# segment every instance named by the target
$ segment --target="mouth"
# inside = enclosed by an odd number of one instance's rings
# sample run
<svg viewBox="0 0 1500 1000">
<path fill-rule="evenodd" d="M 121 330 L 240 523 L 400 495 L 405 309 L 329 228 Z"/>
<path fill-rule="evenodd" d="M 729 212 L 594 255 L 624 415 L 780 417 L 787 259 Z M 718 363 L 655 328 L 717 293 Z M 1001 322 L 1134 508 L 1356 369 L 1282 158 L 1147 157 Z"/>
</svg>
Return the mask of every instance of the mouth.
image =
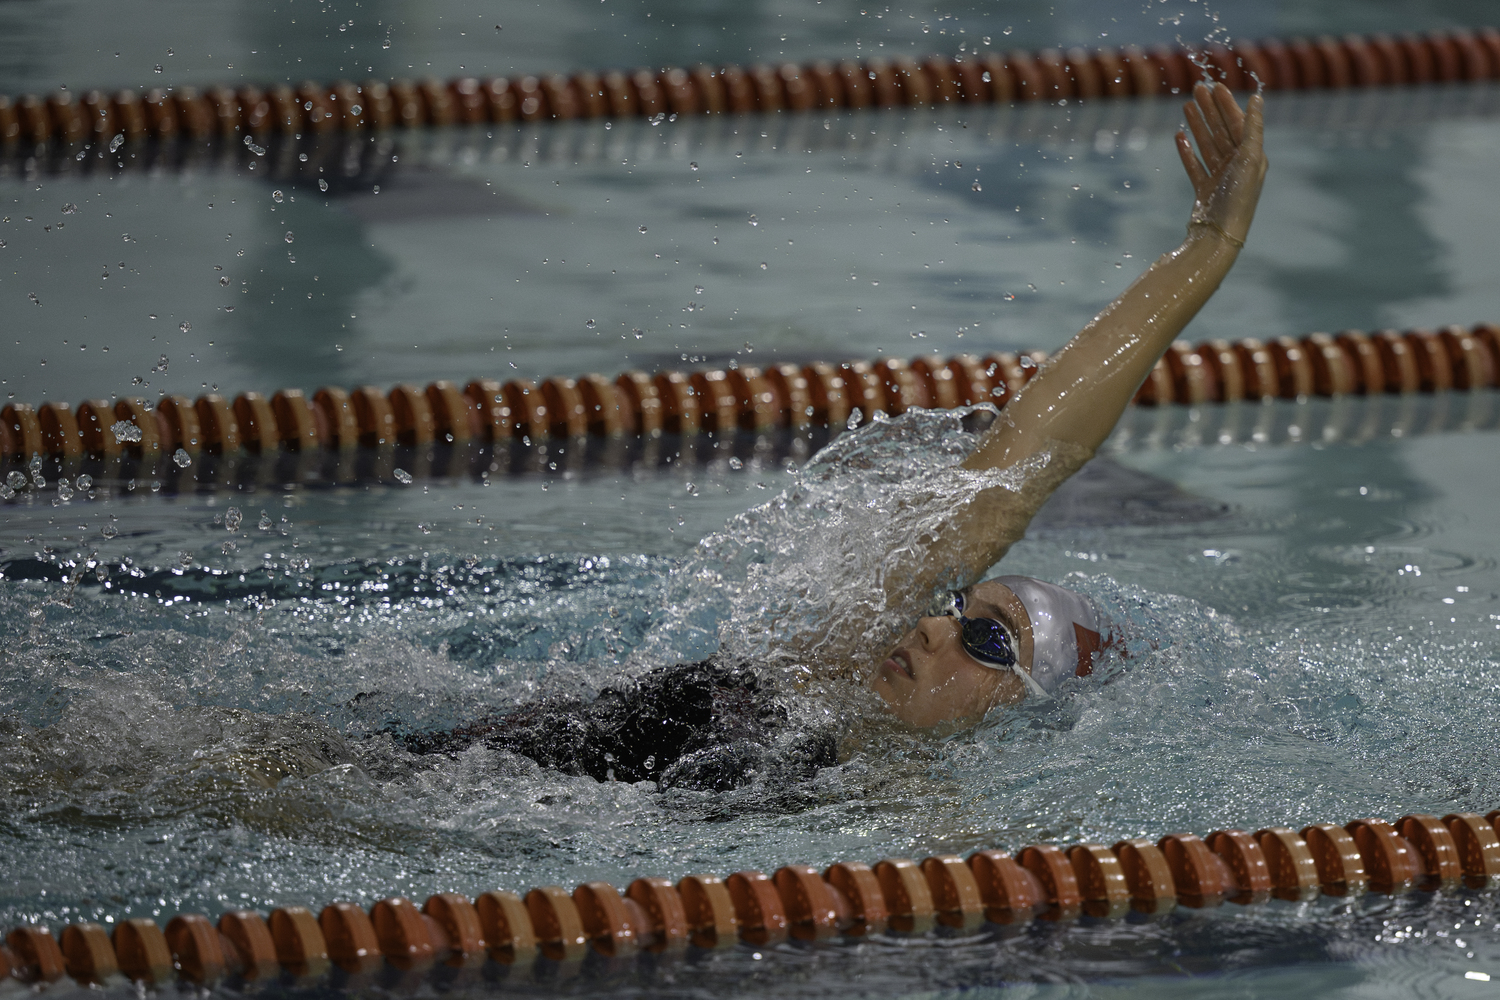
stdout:
<svg viewBox="0 0 1500 1000">
<path fill-rule="evenodd" d="M 914 672 L 908 654 L 904 651 L 898 650 L 889 657 L 882 665 L 884 669 L 903 676 L 910 680 L 915 680 Z"/>
</svg>

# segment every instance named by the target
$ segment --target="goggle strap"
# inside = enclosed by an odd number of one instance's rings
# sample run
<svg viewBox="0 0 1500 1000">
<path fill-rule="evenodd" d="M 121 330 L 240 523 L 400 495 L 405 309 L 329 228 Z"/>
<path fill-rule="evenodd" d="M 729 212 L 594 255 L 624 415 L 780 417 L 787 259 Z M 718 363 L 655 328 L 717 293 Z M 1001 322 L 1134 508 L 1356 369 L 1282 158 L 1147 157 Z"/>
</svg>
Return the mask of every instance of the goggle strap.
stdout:
<svg viewBox="0 0 1500 1000">
<path fill-rule="evenodd" d="M 1024 683 L 1030 694 L 1044 699 L 1051 698 L 1050 694 L 1018 663 L 1013 663 L 1010 668 Z"/>
</svg>

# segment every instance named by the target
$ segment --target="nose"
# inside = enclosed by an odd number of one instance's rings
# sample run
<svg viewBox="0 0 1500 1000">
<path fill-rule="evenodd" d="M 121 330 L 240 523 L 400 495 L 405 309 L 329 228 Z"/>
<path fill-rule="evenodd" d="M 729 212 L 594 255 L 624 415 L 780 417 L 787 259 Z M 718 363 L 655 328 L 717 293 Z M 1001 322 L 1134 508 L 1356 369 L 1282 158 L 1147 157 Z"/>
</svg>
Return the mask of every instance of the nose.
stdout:
<svg viewBox="0 0 1500 1000">
<path fill-rule="evenodd" d="M 930 616 L 919 619 L 916 631 L 924 650 L 935 651 L 952 642 L 958 635 L 958 620 L 951 616 Z"/>
</svg>

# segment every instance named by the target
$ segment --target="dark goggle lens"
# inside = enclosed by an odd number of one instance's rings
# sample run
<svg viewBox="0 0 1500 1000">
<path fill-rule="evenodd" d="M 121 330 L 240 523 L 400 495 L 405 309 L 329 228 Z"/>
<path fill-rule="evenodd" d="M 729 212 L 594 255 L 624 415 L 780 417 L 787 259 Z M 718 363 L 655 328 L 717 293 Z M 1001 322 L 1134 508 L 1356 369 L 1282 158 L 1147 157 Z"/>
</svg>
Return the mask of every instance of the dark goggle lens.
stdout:
<svg viewBox="0 0 1500 1000">
<path fill-rule="evenodd" d="M 960 618 L 962 645 L 971 655 L 982 662 L 1008 667 L 1016 664 L 1016 656 L 1009 637 L 1000 622 L 986 618 Z"/>
</svg>

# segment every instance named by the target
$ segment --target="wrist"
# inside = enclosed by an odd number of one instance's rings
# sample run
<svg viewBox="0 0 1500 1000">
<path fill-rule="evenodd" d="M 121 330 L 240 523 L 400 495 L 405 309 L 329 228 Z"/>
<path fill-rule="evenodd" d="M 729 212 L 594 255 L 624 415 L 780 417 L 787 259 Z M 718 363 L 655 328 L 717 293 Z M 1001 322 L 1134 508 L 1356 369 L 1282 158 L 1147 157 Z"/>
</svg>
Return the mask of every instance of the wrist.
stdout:
<svg viewBox="0 0 1500 1000">
<path fill-rule="evenodd" d="M 1228 244 L 1236 251 L 1243 249 L 1245 245 L 1244 241 L 1232 235 L 1216 222 L 1206 218 L 1193 218 L 1188 224 L 1188 230 L 1189 238 L 1199 235 Z"/>
</svg>

